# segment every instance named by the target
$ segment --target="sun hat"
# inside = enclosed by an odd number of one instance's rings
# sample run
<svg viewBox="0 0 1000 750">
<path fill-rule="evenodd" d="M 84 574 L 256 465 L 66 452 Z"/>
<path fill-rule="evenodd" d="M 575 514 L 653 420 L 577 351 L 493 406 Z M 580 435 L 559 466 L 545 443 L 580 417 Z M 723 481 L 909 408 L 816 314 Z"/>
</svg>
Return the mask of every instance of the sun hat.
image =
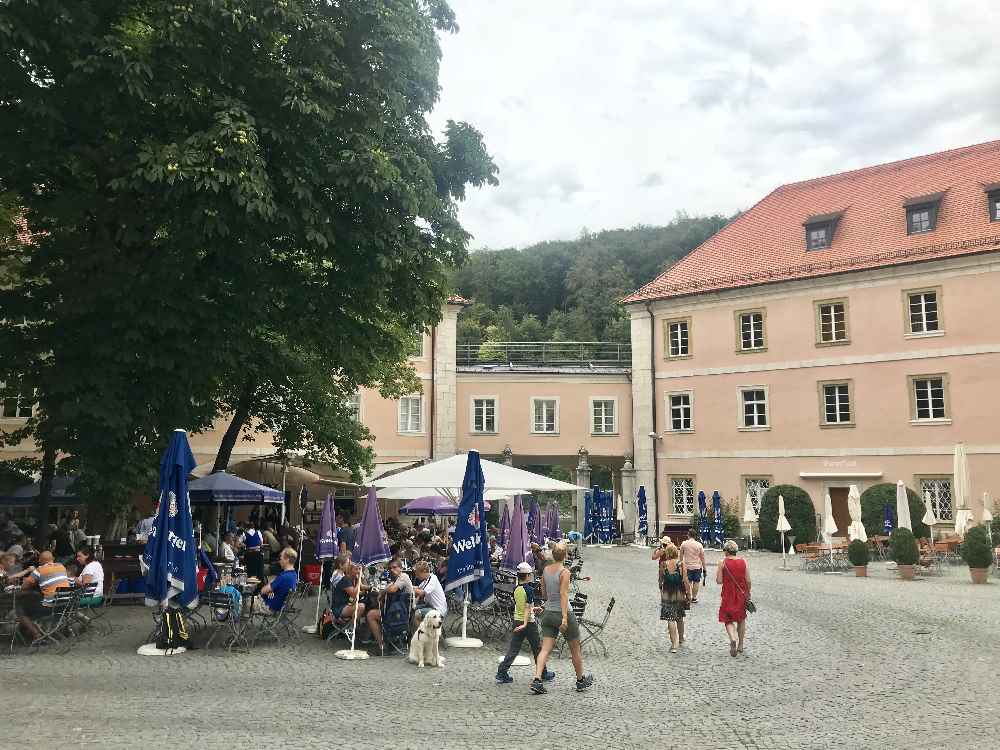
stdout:
<svg viewBox="0 0 1000 750">
<path fill-rule="evenodd" d="M 526 562 L 522 562 L 518 564 L 516 569 L 519 574 L 528 574 L 532 573 L 534 569 L 531 565 Z"/>
<path fill-rule="evenodd" d="M 674 544 L 669 536 L 664 536 L 659 539 L 661 546 L 665 547 Z"/>
</svg>

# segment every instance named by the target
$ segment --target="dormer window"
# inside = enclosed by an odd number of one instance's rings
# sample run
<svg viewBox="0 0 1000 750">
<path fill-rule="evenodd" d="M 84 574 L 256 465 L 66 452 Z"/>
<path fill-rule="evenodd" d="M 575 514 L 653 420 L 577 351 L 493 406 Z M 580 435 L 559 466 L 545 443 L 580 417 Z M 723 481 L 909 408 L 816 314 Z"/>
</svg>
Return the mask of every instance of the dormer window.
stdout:
<svg viewBox="0 0 1000 750">
<path fill-rule="evenodd" d="M 907 233 L 909 235 L 928 233 L 936 229 L 938 211 L 943 193 L 921 196 L 906 200 L 904 204 L 906 211 Z"/>
<path fill-rule="evenodd" d="M 986 186 L 986 190 L 988 202 L 988 206 L 989 218 L 991 222 L 995 222 L 1000 221 L 1000 183 L 995 183 Z"/>
<path fill-rule="evenodd" d="M 833 236 L 842 212 L 831 213 L 811 216 L 803 223 L 806 235 L 806 251 L 811 251 L 829 248 L 832 244 Z"/>
</svg>

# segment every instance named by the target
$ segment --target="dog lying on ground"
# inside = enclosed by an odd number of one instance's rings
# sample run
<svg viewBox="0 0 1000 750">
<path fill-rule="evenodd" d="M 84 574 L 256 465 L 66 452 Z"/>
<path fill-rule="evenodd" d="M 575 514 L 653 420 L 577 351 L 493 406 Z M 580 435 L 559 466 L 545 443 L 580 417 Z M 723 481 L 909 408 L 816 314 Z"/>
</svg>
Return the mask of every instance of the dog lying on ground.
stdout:
<svg viewBox="0 0 1000 750">
<path fill-rule="evenodd" d="M 419 627 L 412 637 L 409 648 L 408 661 L 415 664 L 421 668 L 427 665 L 443 668 L 445 660 L 439 653 L 439 642 L 441 637 L 442 617 L 438 611 L 432 609 L 424 617 Z"/>
</svg>

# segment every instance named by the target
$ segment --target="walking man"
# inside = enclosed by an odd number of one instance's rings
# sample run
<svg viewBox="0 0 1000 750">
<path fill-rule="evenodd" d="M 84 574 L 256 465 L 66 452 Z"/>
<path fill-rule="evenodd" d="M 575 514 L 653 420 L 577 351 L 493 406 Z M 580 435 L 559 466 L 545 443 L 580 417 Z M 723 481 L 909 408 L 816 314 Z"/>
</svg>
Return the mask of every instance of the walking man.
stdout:
<svg viewBox="0 0 1000 750">
<path fill-rule="evenodd" d="M 697 531 L 692 527 L 688 532 L 688 539 L 680 544 L 680 556 L 686 570 L 687 578 L 691 585 L 691 602 L 696 604 L 699 588 L 704 575 L 705 563 L 704 546 L 697 540 Z"/>
</svg>

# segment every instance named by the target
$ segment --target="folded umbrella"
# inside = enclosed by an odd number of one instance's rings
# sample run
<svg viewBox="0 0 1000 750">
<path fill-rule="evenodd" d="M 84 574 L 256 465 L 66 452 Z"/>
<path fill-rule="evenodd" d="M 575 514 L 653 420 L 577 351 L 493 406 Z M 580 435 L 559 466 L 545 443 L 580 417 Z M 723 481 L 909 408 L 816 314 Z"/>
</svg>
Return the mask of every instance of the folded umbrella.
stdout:
<svg viewBox="0 0 1000 750">
<path fill-rule="evenodd" d="M 781 534 L 781 542 L 783 562 L 783 568 L 786 568 L 786 554 L 785 533 L 792 530 L 785 514 L 785 506 L 783 496 L 779 494 L 778 499 L 778 516 L 776 530 Z"/>
<path fill-rule="evenodd" d="M 832 501 L 829 492 L 825 493 L 824 513 L 823 532 L 829 547 L 831 563 L 833 560 L 833 551 L 832 547 L 833 541 L 833 535 L 838 532 L 838 528 L 833 517 L 832 508 Z"/>
<path fill-rule="evenodd" d="M 848 536 L 851 541 L 856 539 L 861 541 L 867 543 L 868 539 L 866 530 L 862 521 L 862 513 L 859 488 L 855 485 L 851 485 L 849 490 L 847 502 L 851 523 L 848 529 Z"/>
<path fill-rule="evenodd" d="M 938 521 L 933 510 L 932 500 L 929 492 L 925 490 L 924 495 L 925 513 L 921 521 L 930 528 L 930 541 L 933 548 L 933 527 Z"/>
<path fill-rule="evenodd" d="M 906 488 L 902 480 L 898 480 L 896 490 L 896 528 L 906 528 L 912 532 L 912 525 Z"/>
</svg>

